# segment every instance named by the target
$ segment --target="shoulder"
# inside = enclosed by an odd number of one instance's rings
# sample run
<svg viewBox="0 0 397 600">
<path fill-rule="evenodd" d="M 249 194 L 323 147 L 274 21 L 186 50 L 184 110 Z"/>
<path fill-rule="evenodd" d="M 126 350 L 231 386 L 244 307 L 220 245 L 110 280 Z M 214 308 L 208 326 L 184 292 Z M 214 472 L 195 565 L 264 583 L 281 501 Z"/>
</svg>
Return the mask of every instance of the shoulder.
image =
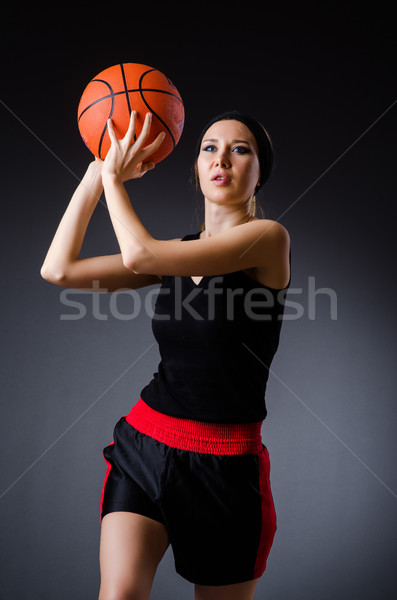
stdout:
<svg viewBox="0 0 397 600">
<path fill-rule="evenodd" d="M 254 224 L 258 227 L 263 228 L 264 231 L 268 231 L 272 233 L 275 237 L 282 237 L 289 238 L 289 233 L 285 226 L 280 223 L 279 221 L 270 219 L 262 218 L 262 219 L 258 218 L 254 220 L 249 224 Z"/>
<path fill-rule="evenodd" d="M 265 286 L 275 289 L 283 289 L 287 286 L 290 279 L 290 238 L 288 230 L 279 222 L 271 219 L 258 219 L 255 224 L 259 231 L 258 241 L 261 245 L 260 260 L 256 267 L 247 270 L 246 274 Z"/>
<path fill-rule="evenodd" d="M 246 225 L 254 228 L 259 235 L 258 241 L 262 241 L 262 245 L 268 249 L 269 245 L 273 248 L 280 250 L 289 251 L 290 245 L 290 236 L 286 227 L 276 220 L 268 219 L 257 219 Z"/>
</svg>

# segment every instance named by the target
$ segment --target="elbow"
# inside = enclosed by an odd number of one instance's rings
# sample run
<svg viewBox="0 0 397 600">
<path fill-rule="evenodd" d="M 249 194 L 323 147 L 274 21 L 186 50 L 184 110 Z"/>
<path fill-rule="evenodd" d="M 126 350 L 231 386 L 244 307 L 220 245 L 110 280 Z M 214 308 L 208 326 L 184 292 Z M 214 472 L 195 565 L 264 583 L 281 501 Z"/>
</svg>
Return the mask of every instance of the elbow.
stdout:
<svg viewBox="0 0 397 600">
<path fill-rule="evenodd" d="M 43 264 L 40 270 L 40 274 L 42 278 L 50 283 L 52 283 L 56 285 L 62 285 L 65 280 L 65 276 L 63 272 L 59 271 L 53 271 L 50 269 L 44 264 Z"/>
<path fill-rule="evenodd" d="M 137 274 L 144 273 L 148 273 L 148 264 L 147 259 L 148 251 L 142 246 L 137 249 L 130 249 L 122 255 L 123 261 L 123 265 L 128 269 L 133 272 Z"/>
<path fill-rule="evenodd" d="M 131 271 L 136 274 L 140 273 L 137 260 L 134 256 L 124 256 L 123 254 L 123 264 L 125 268 Z"/>
</svg>

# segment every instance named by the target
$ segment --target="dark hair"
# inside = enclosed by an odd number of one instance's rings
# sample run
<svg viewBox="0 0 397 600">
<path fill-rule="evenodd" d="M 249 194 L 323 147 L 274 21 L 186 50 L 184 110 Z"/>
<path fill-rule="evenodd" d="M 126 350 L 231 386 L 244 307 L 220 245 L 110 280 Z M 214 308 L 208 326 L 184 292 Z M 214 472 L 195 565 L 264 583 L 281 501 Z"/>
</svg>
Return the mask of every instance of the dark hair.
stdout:
<svg viewBox="0 0 397 600">
<path fill-rule="evenodd" d="M 243 114 L 238 111 L 230 111 L 218 115 L 209 121 L 200 134 L 196 148 L 196 161 L 200 152 L 202 140 L 207 130 L 215 123 L 222 120 L 237 120 L 245 124 L 255 137 L 258 147 L 258 155 L 260 170 L 260 181 L 255 191 L 258 191 L 264 185 L 271 175 L 274 165 L 274 155 L 272 143 L 269 135 L 263 126 L 257 120 L 250 116 Z"/>
</svg>

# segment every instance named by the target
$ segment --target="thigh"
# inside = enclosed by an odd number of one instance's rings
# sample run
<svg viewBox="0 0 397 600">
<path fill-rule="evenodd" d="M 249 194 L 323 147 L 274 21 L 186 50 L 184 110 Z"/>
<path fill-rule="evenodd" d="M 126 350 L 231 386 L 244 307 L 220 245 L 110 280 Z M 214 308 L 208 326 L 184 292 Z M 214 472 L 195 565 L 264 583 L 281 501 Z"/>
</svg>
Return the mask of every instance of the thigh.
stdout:
<svg viewBox="0 0 397 600">
<path fill-rule="evenodd" d="M 108 466 L 102 493 L 101 506 L 101 516 L 116 512 L 138 513 L 152 520 L 163 522 L 163 518 L 157 501 L 161 495 L 161 486 L 162 476 L 167 460 L 167 448 L 134 429 L 123 417 L 116 425 L 114 429 L 114 441 L 104 449 L 103 455 Z"/>
<path fill-rule="evenodd" d="M 100 549 L 101 589 L 99 599 L 105 599 L 111 597 L 125 596 L 135 594 L 134 597 L 148 599 L 157 567 L 169 544 L 168 534 L 163 524 L 141 515 L 127 512 L 114 512 L 106 515 L 102 521 Z"/>
<path fill-rule="evenodd" d="M 195 600 L 252 600 L 254 596 L 255 591 L 258 579 L 232 585 L 220 586 L 207 586 L 195 585 Z"/>
<path fill-rule="evenodd" d="M 202 586 L 217 586 L 232 585 L 257 579 L 264 571 L 275 531 L 275 512 L 267 477 L 269 472 L 264 450 L 260 455 L 221 456 L 181 451 L 175 451 L 169 465 L 162 502 L 162 507 L 174 554 L 177 572 L 189 581 Z"/>
</svg>

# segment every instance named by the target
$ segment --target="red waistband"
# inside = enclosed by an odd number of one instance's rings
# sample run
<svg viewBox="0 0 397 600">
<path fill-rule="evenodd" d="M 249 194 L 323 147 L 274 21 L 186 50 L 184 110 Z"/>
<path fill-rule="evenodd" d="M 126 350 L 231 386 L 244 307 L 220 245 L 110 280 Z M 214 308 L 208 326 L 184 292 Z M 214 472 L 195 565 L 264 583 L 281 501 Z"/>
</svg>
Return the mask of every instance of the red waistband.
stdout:
<svg viewBox="0 0 397 600">
<path fill-rule="evenodd" d="M 169 416 L 152 409 L 141 398 L 133 407 L 126 417 L 127 422 L 140 432 L 172 447 L 184 450 L 219 455 L 259 454 L 262 449 L 261 427 L 262 422 L 242 424 L 227 424 L 209 423 Z"/>
</svg>

